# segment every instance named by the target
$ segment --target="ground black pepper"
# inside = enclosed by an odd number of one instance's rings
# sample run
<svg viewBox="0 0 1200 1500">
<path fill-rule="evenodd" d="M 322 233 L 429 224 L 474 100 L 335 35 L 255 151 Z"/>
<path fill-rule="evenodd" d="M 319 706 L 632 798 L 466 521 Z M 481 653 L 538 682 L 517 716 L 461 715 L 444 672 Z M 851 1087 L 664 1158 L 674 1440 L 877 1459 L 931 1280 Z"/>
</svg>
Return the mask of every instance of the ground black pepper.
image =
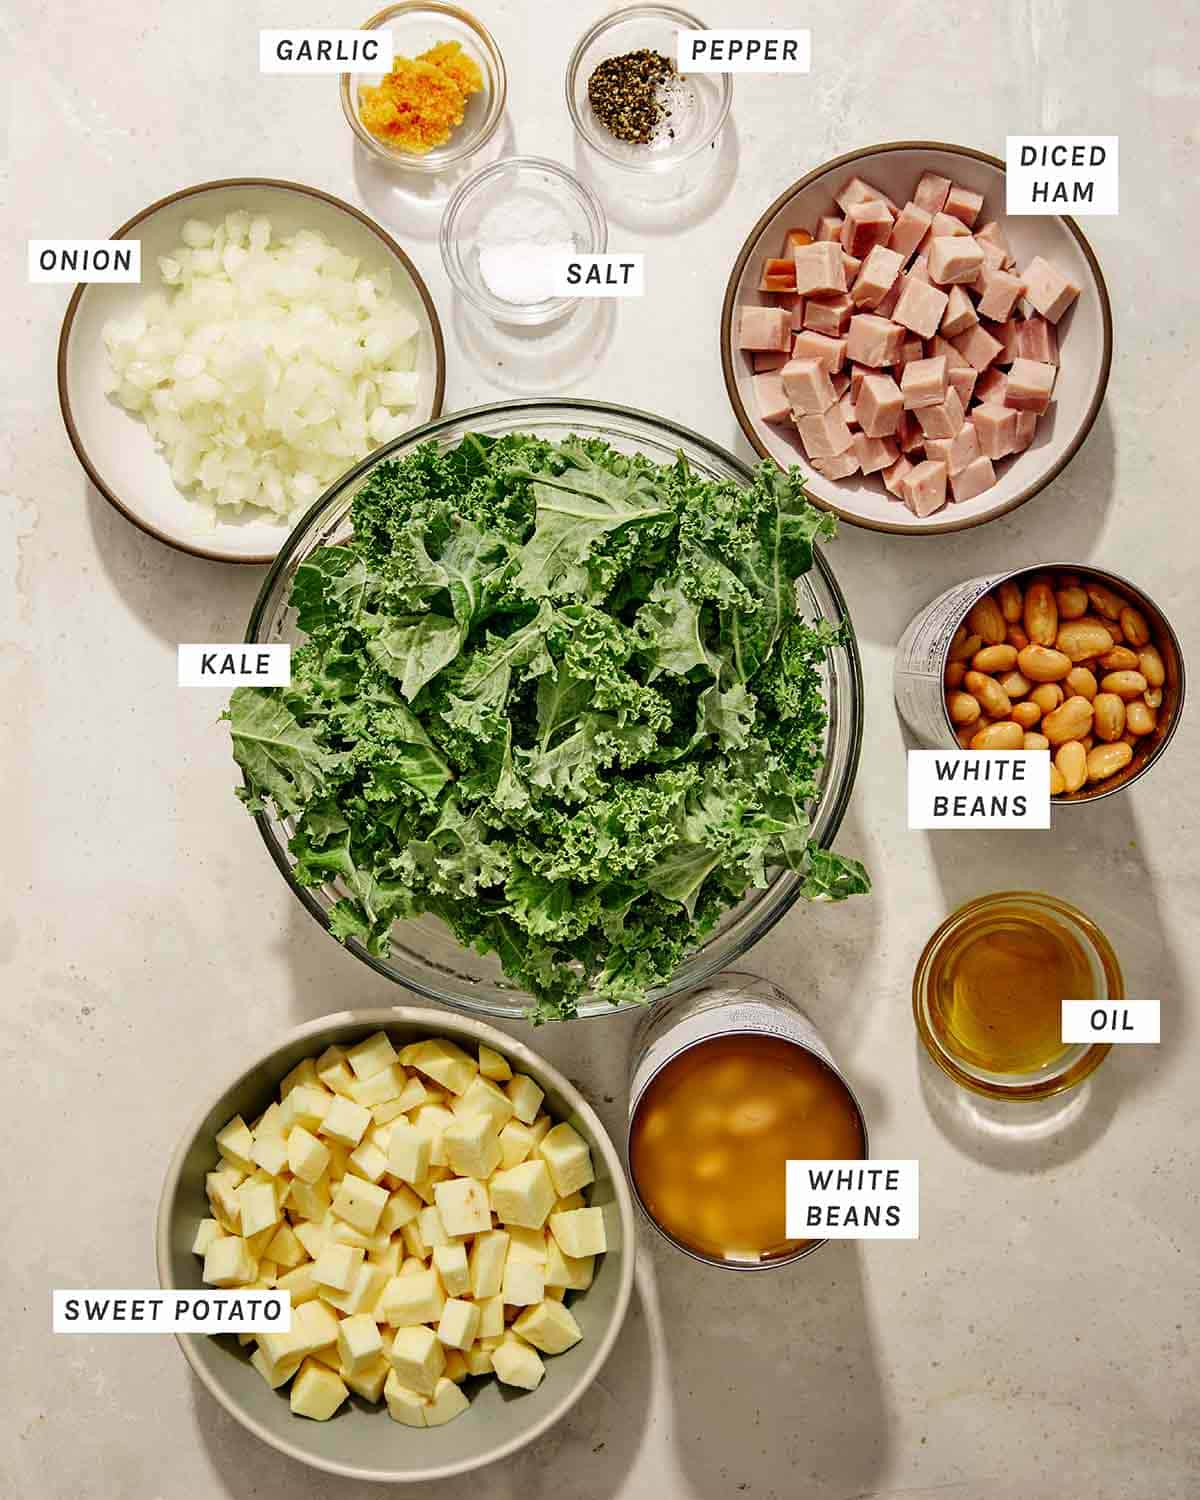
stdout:
<svg viewBox="0 0 1200 1500">
<path fill-rule="evenodd" d="M 678 77 L 674 64 L 664 55 L 649 49 L 642 49 L 605 59 L 593 70 L 588 83 L 589 102 L 598 120 L 618 139 L 633 144 L 648 144 L 669 112 L 660 101 L 660 89 Z"/>
</svg>

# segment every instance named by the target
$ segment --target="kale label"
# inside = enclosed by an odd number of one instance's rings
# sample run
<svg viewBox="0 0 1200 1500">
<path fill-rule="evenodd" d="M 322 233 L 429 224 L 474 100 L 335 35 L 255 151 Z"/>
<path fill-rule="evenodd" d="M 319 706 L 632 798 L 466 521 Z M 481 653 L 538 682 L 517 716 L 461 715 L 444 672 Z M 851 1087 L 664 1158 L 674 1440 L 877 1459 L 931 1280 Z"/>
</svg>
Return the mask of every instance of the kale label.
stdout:
<svg viewBox="0 0 1200 1500">
<path fill-rule="evenodd" d="M 227 689 L 240 686 L 281 687 L 291 684 L 291 645 L 285 643 L 271 645 L 236 643 L 232 644 L 180 644 L 178 648 L 178 686 L 183 687 L 222 687 Z"/>
</svg>

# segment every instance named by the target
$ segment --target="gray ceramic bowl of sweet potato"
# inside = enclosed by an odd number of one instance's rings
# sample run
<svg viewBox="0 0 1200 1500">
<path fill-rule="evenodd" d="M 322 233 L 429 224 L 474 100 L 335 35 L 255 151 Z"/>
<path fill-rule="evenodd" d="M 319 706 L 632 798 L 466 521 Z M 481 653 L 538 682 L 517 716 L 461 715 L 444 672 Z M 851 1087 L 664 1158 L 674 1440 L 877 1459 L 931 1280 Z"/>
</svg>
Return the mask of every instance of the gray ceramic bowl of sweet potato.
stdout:
<svg viewBox="0 0 1200 1500">
<path fill-rule="evenodd" d="M 473 1052 L 480 1041 L 503 1053 L 515 1069 L 529 1073 L 546 1092 L 545 1107 L 556 1120 L 568 1120 L 590 1144 L 596 1177 L 588 1202 L 603 1209 L 609 1250 L 598 1259 L 592 1287 L 567 1297 L 584 1336 L 572 1349 L 546 1360 L 546 1376 L 531 1393 L 502 1385 L 493 1378 L 467 1380 L 471 1409 L 438 1429 L 412 1429 L 390 1420 L 385 1405 L 373 1406 L 353 1395 L 331 1420 L 317 1423 L 291 1414 L 287 1387 L 273 1392 L 260 1378 L 233 1336 L 178 1335 L 180 1345 L 195 1374 L 227 1411 L 255 1435 L 292 1458 L 343 1477 L 387 1483 L 417 1482 L 463 1473 L 509 1455 L 553 1426 L 587 1390 L 615 1343 L 631 1297 L 635 1248 L 634 1212 L 620 1157 L 597 1115 L 570 1082 L 533 1051 L 486 1023 L 430 1008 L 396 1007 L 337 1013 L 292 1030 L 278 1046 L 250 1061 L 214 1094 L 186 1132 L 169 1167 L 159 1207 L 156 1250 L 160 1285 L 165 1289 L 201 1287 L 201 1261 L 190 1249 L 197 1222 L 208 1214 L 204 1176 L 217 1162 L 214 1134 L 236 1113 L 250 1120 L 278 1096 L 279 1082 L 297 1063 L 335 1043 L 348 1046 L 383 1028 L 398 1047 L 426 1036 L 443 1035 Z"/>
</svg>

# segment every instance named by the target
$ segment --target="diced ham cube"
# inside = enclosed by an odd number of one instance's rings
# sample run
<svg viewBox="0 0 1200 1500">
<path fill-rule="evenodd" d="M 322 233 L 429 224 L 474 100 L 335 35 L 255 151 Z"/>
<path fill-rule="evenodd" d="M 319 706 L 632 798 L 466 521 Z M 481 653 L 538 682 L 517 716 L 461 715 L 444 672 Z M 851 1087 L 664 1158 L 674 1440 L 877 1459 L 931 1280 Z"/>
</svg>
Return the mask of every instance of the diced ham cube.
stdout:
<svg viewBox="0 0 1200 1500">
<path fill-rule="evenodd" d="M 969 227 L 973 226 L 983 205 L 983 197 L 956 184 L 952 186 L 947 196 L 944 207 L 945 213 L 956 217 Z"/>
<path fill-rule="evenodd" d="M 955 237 L 972 238 L 970 230 L 959 217 L 942 212 L 933 216 L 928 237 L 929 240 L 940 237 Z"/>
<path fill-rule="evenodd" d="M 946 338 L 954 337 L 979 321 L 973 302 L 960 285 L 955 284 L 949 288 L 947 305 L 940 327 L 941 334 Z"/>
<path fill-rule="evenodd" d="M 896 433 L 898 443 L 902 452 L 907 454 L 922 449 L 925 441 L 924 435 L 913 413 L 905 411 L 902 415 Z"/>
<path fill-rule="evenodd" d="M 792 359 L 797 360 L 813 358 L 823 363 L 830 374 L 838 372 L 846 361 L 847 339 L 832 337 L 806 329 L 795 336 L 792 346 Z"/>
<path fill-rule="evenodd" d="M 795 271 L 794 260 L 790 257 L 786 259 L 767 258 L 764 262 L 758 290 L 762 292 L 777 293 L 789 293 L 795 291 Z"/>
<path fill-rule="evenodd" d="M 862 433 L 856 433 L 853 439 L 853 449 L 857 457 L 861 471 L 865 476 L 888 468 L 895 463 L 899 455 L 896 445 L 888 438 L 875 438 Z"/>
<path fill-rule="evenodd" d="M 886 489 L 897 499 L 901 498 L 901 483 L 914 467 L 912 463 L 904 454 L 900 454 L 892 465 L 887 469 L 883 471 L 881 476 Z"/>
<path fill-rule="evenodd" d="M 904 408 L 911 411 L 921 407 L 940 405 L 945 399 L 948 387 L 947 366 L 944 355 L 915 360 L 904 366 L 900 385 Z"/>
<path fill-rule="evenodd" d="M 934 460 L 926 460 L 915 466 L 900 482 L 901 497 L 910 510 L 919 517 L 925 517 L 939 510 L 945 504 L 948 473 L 946 463 Z"/>
<path fill-rule="evenodd" d="M 853 177 L 836 196 L 836 202 L 845 215 L 853 205 L 873 201 L 883 202 L 894 215 L 895 206 L 890 198 L 878 189 L 858 177 Z"/>
<path fill-rule="evenodd" d="M 1012 256 L 1006 239 L 997 221 L 990 221 L 974 232 L 978 242 L 991 244 L 1002 252 L 1003 258 L 1003 264 L 1011 264 Z"/>
<path fill-rule="evenodd" d="M 929 247 L 929 274 L 933 282 L 943 286 L 947 285 L 973 282 L 978 275 L 983 262 L 983 252 L 971 237 L 940 236 L 931 240 Z"/>
<path fill-rule="evenodd" d="M 1057 323 L 1067 309 L 1079 295 L 1081 289 L 1040 256 L 1034 258 L 1024 272 L 1026 287 L 1025 295 L 1039 314 L 1053 324 Z"/>
<path fill-rule="evenodd" d="M 856 306 L 871 309 L 877 307 L 891 290 L 901 271 L 902 258 L 899 253 L 877 243 L 868 253 L 850 291 L 851 298 Z"/>
<path fill-rule="evenodd" d="M 910 273 L 905 278 L 902 290 L 893 312 L 894 321 L 924 339 L 931 338 L 936 334 L 948 302 L 947 293 Z"/>
<path fill-rule="evenodd" d="M 859 426 L 857 408 L 848 390 L 839 399 L 837 405 L 840 413 L 849 427 L 854 428 Z"/>
<path fill-rule="evenodd" d="M 907 260 L 913 253 L 924 238 L 932 222 L 932 214 L 914 201 L 905 205 L 895 222 L 887 245 L 901 255 L 902 259 Z"/>
<path fill-rule="evenodd" d="M 814 358 L 792 359 L 781 371 L 781 379 L 784 391 L 794 411 L 799 415 L 818 415 L 826 411 L 836 403 L 837 397 L 826 366 Z"/>
<path fill-rule="evenodd" d="M 986 455 L 981 455 L 956 474 L 950 477 L 950 481 L 954 500 L 960 503 L 975 497 L 995 484 L 995 474 L 992 462 Z"/>
<path fill-rule="evenodd" d="M 842 251 L 842 261 L 847 287 L 853 284 L 861 269 L 862 263 L 861 259 L 850 255 Z"/>
<path fill-rule="evenodd" d="M 919 181 L 913 196 L 913 202 L 931 216 L 943 211 L 947 197 L 953 184 L 950 179 L 927 172 Z"/>
<path fill-rule="evenodd" d="M 790 419 L 791 413 L 790 403 L 784 391 L 781 375 L 777 372 L 768 372 L 753 376 L 752 380 L 758 412 L 762 420 L 767 423 L 782 423 Z"/>
<path fill-rule="evenodd" d="M 869 313 L 855 315 L 851 319 L 847 337 L 847 353 L 852 362 L 877 368 L 896 363 L 904 338 L 904 329 L 897 323 Z"/>
<path fill-rule="evenodd" d="M 950 385 L 941 404 L 917 408 L 915 414 L 925 436 L 930 437 L 951 438 L 957 435 L 964 423 L 964 410 L 954 387 Z"/>
<path fill-rule="evenodd" d="M 804 327 L 805 307 L 805 299 L 800 296 L 789 296 L 784 299 L 783 306 L 790 311 L 790 327 L 793 332 L 799 332 Z"/>
<path fill-rule="evenodd" d="M 807 456 L 811 459 L 833 458 L 850 448 L 853 434 L 835 406 L 818 415 L 803 415 L 795 418 L 795 423 Z"/>
<path fill-rule="evenodd" d="M 1009 378 L 993 365 L 977 378 L 975 393 L 979 402 L 1005 405 L 1005 394 Z"/>
<path fill-rule="evenodd" d="M 1015 409 L 1043 413 L 1049 405 L 1057 370 L 1055 365 L 1019 358 L 1014 361 L 1009 374 L 1005 396 L 1006 405 Z"/>
<path fill-rule="evenodd" d="M 931 285 L 928 269 L 928 256 L 922 252 L 915 257 L 906 274 L 908 279 L 920 281 Z"/>
<path fill-rule="evenodd" d="M 996 365 L 1010 365 L 1019 356 L 1018 335 L 1021 320 L 1011 317 L 1002 323 L 994 323 L 985 325 L 988 332 L 1001 343 L 1002 348 L 995 361 Z"/>
<path fill-rule="evenodd" d="M 982 293 L 978 307 L 979 316 L 1003 323 L 1011 317 L 1013 309 L 1024 290 L 1024 283 L 1018 278 L 1002 270 L 985 265 L 980 272 L 979 287 Z"/>
<path fill-rule="evenodd" d="M 849 295 L 843 294 L 832 295 L 825 294 L 807 298 L 804 317 L 804 328 L 832 337 L 838 337 L 846 331 L 854 306 Z"/>
<path fill-rule="evenodd" d="M 950 341 L 958 353 L 976 370 L 981 372 L 994 362 L 1004 346 L 980 325 L 975 325 Z"/>
<path fill-rule="evenodd" d="M 840 237 L 841 246 L 848 254 L 864 258 L 875 245 L 885 245 L 891 234 L 894 221 L 892 213 L 882 201 L 871 200 L 852 205 L 846 214 Z"/>
<path fill-rule="evenodd" d="M 914 337 L 905 340 L 901 348 L 900 356 L 896 363 L 901 369 L 911 362 L 920 360 L 925 357 L 924 348 L 924 342 L 919 338 Z"/>
<path fill-rule="evenodd" d="M 928 458 L 945 462 L 951 478 L 966 467 L 980 455 L 979 439 L 973 421 L 966 420 L 956 437 L 944 439 L 928 438 L 925 443 L 926 454 Z"/>
<path fill-rule="evenodd" d="M 889 375 L 873 374 L 864 378 L 859 395 L 854 403 L 858 421 L 864 434 L 871 439 L 890 437 L 896 430 L 905 404 L 900 389 Z M 861 465 L 864 473 L 874 472 L 863 461 Z"/>
<path fill-rule="evenodd" d="M 862 384 L 867 375 L 877 372 L 870 367 L 852 364 L 850 375 L 850 392 L 852 399 L 856 401 L 861 391 Z"/>
<path fill-rule="evenodd" d="M 953 343 L 938 334 L 932 341 L 932 354 L 945 356 L 947 363 L 948 369 L 952 371 L 956 368 L 972 368 Z"/>
<path fill-rule="evenodd" d="M 903 275 L 898 275 L 892 286 L 879 303 L 873 310 L 877 315 L 890 320 L 903 288 L 904 280 Z"/>
<path fill-rule="evenodd" d="M 984 259 L 980 275 L 989 267 L 996 270 L 1005 269 L 1005 258 L 1002 250 L 990 242 L 975 235 L 975 242 L 982 252 Z"/>
<path fill-rule="evenodd" d="M 782 350 L 789 347 L 791 338 L 790 327 L 790 316 L 785 309 L 747 304 L 740 309 L 738 340 L 740 349 L 753 350 Z"/>
<path fill-rule="evenodd" d="M 1031 411 L 1023 410 L 1017 412 L 1017 430 L 1013 453 L 1023 452 L 1031 445 L 1035 432 L 1039 414 Z"/>
<path fill-rule="evenodd" d="M 815 242 L 808 245 L 797 247 L 793 256 L 796 272 L 796 291 L 798 295 L 806 296 L 812 293 L 844 293 L 847 288 L 840 247 L 836 243 L 824 242 Z"/>
<path fill-rule="evenodd" d="M 1017 325 L 1017 355 L 1023 358 L 1058 366 L 1058 350 L 1057 335 L 1054 327 L 1038 314 Z"/>
<path fill-rule="evenodd" d="M 964 362 L 956 366 L 948 366 L 948 384 L 957 392 L 964 411 L 967 409 L 975 392 L 978 376 L 976 371 Z"/>
<path fill-rule="evenodd" d="M 830 457 L 815 457 L 810 459 L 813 468 L 827 478 L 834 480 L 844 479 L 858 472 L 859 468 L 859 461 L 853 445 L 843 453 Z"/>
<path fill-rule="evenodd" d="M 846 394 L 850 386 L 850 378 L 844 371 L 835 373 L 830 376 L 831 383 L 839 400 Z"/>
<path fill-rule="evenodd" d="M 815 237 L 816 241 L 840 242 L 841 233 L 844 221 L 841 216 L 822 216 L 818 221 Z"/>
<path fill-rule="evenodd" d="M 781 351 L 757 351 L 752 354 L 752 366 L 756 373 L 773 371 L 781 369 L 789 360 L 789 354 Z"/>
<path fill-rule="evenodd" d="M 1017 410 L 988 400 L 974 408 L 972 416 L 981 452 L 993 461 L 1004 457 L 1014 451 L 1017 434 Z"/>
</svg>

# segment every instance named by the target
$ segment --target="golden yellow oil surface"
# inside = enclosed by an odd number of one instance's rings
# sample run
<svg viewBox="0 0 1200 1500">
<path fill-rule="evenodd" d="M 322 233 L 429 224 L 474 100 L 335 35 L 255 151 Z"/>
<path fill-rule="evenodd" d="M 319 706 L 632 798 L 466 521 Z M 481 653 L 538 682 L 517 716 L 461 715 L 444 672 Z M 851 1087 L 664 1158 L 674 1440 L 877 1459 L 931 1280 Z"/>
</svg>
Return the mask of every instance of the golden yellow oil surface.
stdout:
<svg viewBox="0 0 1200 1500">
<path fill-rule="evenodd" d="M 859 1113 L 844 1084 L 829 1067 L 805 1049 L 773 1036 L 739 1035 L 711 1039 L 681 1053 L 655 1076 L 639 1103 L 630 1132 L 630 1168 L 640 1196 L 651 1216 L 678 1242 L 710 1258 L 766 1257 L 788 1253 L 808 1241 L 788 1241 L 785 1232 L 785 1163 L 790 1159 L 861 1159 L 865 1151 Z"/>
<path fill-rule="evenodd" d="M 1046 1066 L 1067 1051 L 1061 1040 L 1061 1000 L 1094 998 L 1095 982 L 1083 947 L 1069 929 L 1045 913 L 1015 904 L 992 908 L 962 929 L 939 953 L 930 975 L 930 1025 L 948 1051 L 965 1062 L 997 1074 L 1028 1074 Z"/>
</svg>

